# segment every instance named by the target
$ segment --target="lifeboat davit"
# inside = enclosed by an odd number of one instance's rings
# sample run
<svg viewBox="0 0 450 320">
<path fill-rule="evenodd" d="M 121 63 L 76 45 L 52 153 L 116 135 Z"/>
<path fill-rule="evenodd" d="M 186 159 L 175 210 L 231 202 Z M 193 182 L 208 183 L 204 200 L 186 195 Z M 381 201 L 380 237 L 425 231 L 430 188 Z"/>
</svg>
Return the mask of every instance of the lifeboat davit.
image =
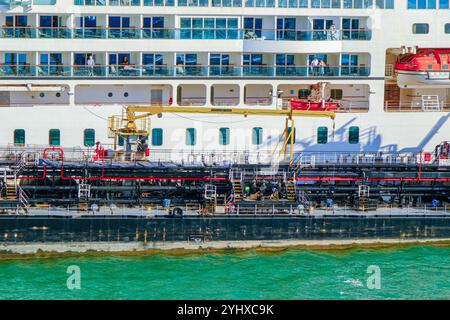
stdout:
<svg viewBox="0 0 450 320">
<path fill-rule="evenodd" d="M 416 53 L 408 53 L 400 56 L 395 66 L 395 69 L 397 73 L 397 82 L 399 87 L 406 88 L 435 87 L 450 86 L 450 71 L 449 67 L 450 61 L 450 49 L 423 49 L 418 49 Z"/>
<path fill-rule="evenodd" d="M 325 101 L 317 101 L 300 100 L 294 99 L 290 101 L 292 110 L 297 110 L 318 111 L 334 111 L 338 109 L 339 107 L 339 103 L 335 102 Z"/>
</svg>

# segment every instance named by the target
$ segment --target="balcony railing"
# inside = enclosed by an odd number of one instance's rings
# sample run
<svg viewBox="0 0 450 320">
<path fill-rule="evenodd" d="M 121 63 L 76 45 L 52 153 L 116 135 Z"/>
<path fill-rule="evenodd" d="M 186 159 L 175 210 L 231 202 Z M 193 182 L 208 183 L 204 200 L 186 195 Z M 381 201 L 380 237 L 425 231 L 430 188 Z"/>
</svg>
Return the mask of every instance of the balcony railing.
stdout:
<svg viewBox="0 0 450 320">
<path fill-rule="evenodd" d="M 0 29 L 0 38 L 48 38 L 71 39 L 182 39 L 205 40 L 260 40 L 303 41 L 324 41 L 367 40 L 371 39 L 371 30 L 364 29 L 338 30 L 332 32 L 329 30 L 322 30 L 298 29 L 294 30 L 260 29 L 255 30 L 231 28 L 149 28 L 131 27 L 125 28 L 87 27 L 83 28 L 77 27 L 33 27 L 29 26 L 19 27 L 10 27 L 2 26 Z"/>
<path fill-rule="evenodd" d="M 38 65 L 18 64 L 16 65 L 0 65 L 0 77 L 24 78 L 55 77 L 104 77 L 108 78 L 123 77 L 136 77 L 140 78 L 155 77 L 287 77 L 310 77 L 314 78 L 329 77 L 367 77 L 370 73 L 370 68 L 366 67 L 346 66 L 321 67 L 299 66 L 268 66 L 264 65 L 252 66 L 224 65 L 220 66 L 212 65 L 103 65 L 90 66 L 82 65 L 64 65 L 60 64 L 52 65 Z"/>
<path fill-rule="evenodd" d="M 439 100 L 435 108 L 430 108 L 424 105 L 422 100 L 413 100 L 411 101 L 385 101 L 384 108 L 385 112 L 450 112 L 450 101 Z"/>
</svg>

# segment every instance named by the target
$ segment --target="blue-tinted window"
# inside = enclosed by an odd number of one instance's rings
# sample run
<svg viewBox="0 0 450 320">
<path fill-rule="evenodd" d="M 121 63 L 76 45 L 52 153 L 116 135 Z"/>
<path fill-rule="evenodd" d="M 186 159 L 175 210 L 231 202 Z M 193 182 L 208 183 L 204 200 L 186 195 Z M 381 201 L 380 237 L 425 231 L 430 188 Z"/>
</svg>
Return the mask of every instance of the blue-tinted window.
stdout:
<svg viewBox="0 0 450 320">
<path fill-rule="evenodd" d="M 196 143 L 196 129 L 194 128 L 187 128 L 186 131 L 186 145 L 194 146 Z"/>
<path fill-rule="evenodd" d="M 394 9 L 394 0 L 376 0 L 376 7 L 382 9 Z"/>
<path fill-rule="evenodd" d="M 355 144 L 359 143 L 359 127 L 355 126 L 351 126 L 349 129 L 349 143 L 351 144 Z"/>
<path fill-rule="evenodd" d="M 230 142 L 230 129 L 228 128 L 220 128 L 219 131 L 219 141 L 220 145 L 228 145 Z"/>
<path fill-rule="evenodd" d="M 84 132 L 84 146 L 91 147 L 95 145 L 95 129 L 85 129 Z"/>
<path fill-rule="evenodd" d="M 439 8 L 442 9 L 449 9 L 450 7 L 450 0 L 439 0 Z"/>
<path fill-rule="evenodd" d="M 86 16 L 83 18 L 81 18 L 81 27 L 96 27 L 97 25 L 97 17 L 95 16 Z"/>
<path fill-rule="evenodd" d="M 252 144 L 257 145 L 258 145 L 262 144 L 263 138 L 263 129 L 260 127 L 256 127 L 252 129 Z"/>
<path fill-rule="evenodd" d="M 408 9 L 436 9 L 436 0 L 408 0 Z"/>
<path fill-rule="evenodd" d="M 60 130 L 58 129 L 50 129 L 49 132 L 49 145 L 52 146 L 60 146 L 61 142 L 60 137 Z"/>
<path fill-rule="evenodd" d="M 123 136 L 119 135 L 118 138 L 118 145 L 120 146 L 124 146 L 125 142 L 125 138 Z"/>
<path fill-rule="evenodd" d="M 33 5 L 54 5 L 56 4 L 56 0 L 33 0 Z"/>
<path fill-rule="evenodd" d="M 427 23 L 417 23 L 413 24 L 413 33 L 416 34 L 428 34 L 429 32 L 429 24 Z"/>
<path fill-rule="evenodd" d="M 318 127 L 317 132 L 317 143 L 320 144 L 326 144 L 328 140 L 328 128 L 326 127 Z"/>
<path fill-rule="evenodd" d="M 25 144 L 25 130 L 23 129 L 18 129 L 14 130 L 14 144 L 18 144 L 22 145 Z"/>
<path fill-rule="evenodd" d="M 163 143 L 163 129 L 161 128 L 156 128 L 152 129 L 152 145 L 155 146 L 161 146 Z"/>
</svg>

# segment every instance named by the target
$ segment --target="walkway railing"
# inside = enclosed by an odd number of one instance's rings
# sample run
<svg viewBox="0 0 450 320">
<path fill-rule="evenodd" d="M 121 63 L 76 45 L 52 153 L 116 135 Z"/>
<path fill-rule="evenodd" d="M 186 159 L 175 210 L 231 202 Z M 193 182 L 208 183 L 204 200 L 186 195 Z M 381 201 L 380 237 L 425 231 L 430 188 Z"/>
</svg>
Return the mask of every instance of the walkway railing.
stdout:
<svg viewBox="0 0 450 320">
<path fill-rule="evenodd" d="M 46 38 L 69 39 L 170 39 L 219 40 L 269 40 L 292 41 L 335 41 L 358 40 L 371 40 L 372 31 L 367 29 L 346 29 L 326 30 L 296 29 L 253 29 L 231 28 L 160 28 L 130 27 L 121 28 L 109 27 L 46 27 L 22 26 L 16 27 L 2 26 L 0 29 L 0 38 Z"/>
<path fill-rule="evenodd" d="M 8 64 L 4 64 L 0 66 L 0 77 L 15 78 L 46 78 L 50 77 L 59 78 L 95 77 L 104 78 L 129 77 L 134 78 L 171 77 L 201 77 L 275 77 L 298 78 L 307 77 L 316 78 L 339 77 L 367 77 L 370 73 L 370 68 L 365 66 L 338 66 L 316 67 L 297 65 L 280 66 L 266 65 L 224 65 L 220 66 L 212 65 L 145 65 L 129 64 L 125 65 L 121 64 L 88 66 L 84 65 L 72 65 L 56 64 L 52 65 Z"/>
<path fill-rule="evenodd" d="M 423 154 L 410 152 L 405 153 L 391 152 L 314 152 L 304 151 L 302 152 L 296 152 L 294 156 L 294 164 L 298 166 L 332 165 L 339 164 L 373 165 L 380 164 L 429 165 L 434 163 L 434 158 L 432 155 L 427 162 Z M 273 161 L 273 148 L 269 148 L 262 150 L 251 151 L 243 150 L 232 150 L 226 151 L 210 149 L 200 150 L 156 149 L 151 149 L 149 156 L 144 160 L 155 162 L 168 162 L 172 161 L 187 164 L 191 163 L 218 164 L 252 163 L 269 164 Z M 24 159 L 29 163 L 37 163 L 42 156 L 44 151 L 48 146 L 40 145 L 30 145 L 18 146 L 12 145 L 0 146 L 0 161 L 6 161 L 14 163 L 19 159 L 22 154 L 26 153 L 28 158 Z M 64 162 L 92 162 L 95 148 L 76 147 L 74 148 L 64 148 Z M 115 158 L 112 150 L 113 146 L 106 144 L 101 145 L 107 150 L 107 156 L 100 162 L 111 163 L 125 159 L 133 159 L 130 161 L 138 161 L 121 151 L 121 158 Z M 48 152 L 47 159 L 53 161 L 61 161 L 59 152 Z"/>
<path fill-rule="evenodd" d="M 440 100 L 439 105 L 435 108 L 431 109 L 424 106 L 422 100 L 415 100 L 413 101 L 406 101 L 402 102 L 398 101 L 385 101 L 384 108 L 385 112 L 450 112 L 450 101 L 446 101 Z"/>
</svg>

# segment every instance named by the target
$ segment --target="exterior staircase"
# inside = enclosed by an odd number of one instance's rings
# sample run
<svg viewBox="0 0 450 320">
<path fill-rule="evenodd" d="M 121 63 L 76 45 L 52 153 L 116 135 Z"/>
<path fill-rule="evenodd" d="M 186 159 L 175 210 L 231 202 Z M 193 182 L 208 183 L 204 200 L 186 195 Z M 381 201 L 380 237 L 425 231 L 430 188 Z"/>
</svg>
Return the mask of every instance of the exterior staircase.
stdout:
<svg viewBox="0 0 450 320">
<path fill-rule="evenodd" d="M 232 184 L 233 196 L 234 202 L 241 201 L 243 198 L 243 188 L 242 190 L 243 185 L 242 180 L 243 182 L 243 174 L 242 170 L 233 170 L 233 168 L 230 172 L 230 180 Z"/>
<path fill-rule="evenodd" d="M 216 187 L 215 185 L 211 185 L 207 184 L 209 185 L 205 185 L 205 193 L 204 191 L 205 205 L 206 213 L 210 214 L 214 214 L 216 212 L 217 200 L 217 194 Z"/>
<path fill-rule="evenodd" d="M 26 154 L 22 154 L 18 159 L 15 164 L 3 170 L 3 185 L 6 190 L 4 190 L 2 195 L 2 199 L 10 203 L 16 203 L 16 213 L 28 213 L 29 203 L 28 196 L 25 191 L 21 188 L 19 180 L 20 175 L 23 170 L 27 165 L 26 158 Z"/>
<path fill-rule="evenodd" d="M 241 180 L 233 179 L 235 180 L 232 180 L 233 191 L 234 197 L 234 201 L 241 201 L 243 198 L 242 188 L 242 184 Z"/>
<path fill-rule="evenodd" d="M 288 180 L 286 183 L 287 200 L 291 201 L 295 201 L 297 200 L 296 187 L 295 180 Z"/>
<path fill-rule="evenodd" d="M 89 199 L 91 195 L 91 185 L 90 185 L 84 181 L 80 181 L 78 185 L 78 191 L 79 205 L 78 203 L 79 210 L 83 211 L 87 211 L 89 208 Z"/>
<path fill-rule="evenodd" d="M 358 192 L 357 197 L 355 203 L 354 209 L 360 211 L 366 212 L 370 210 L 376 210 L 378 206 L 377 204 L 377 200 L 375 199 L 370 199 L 370 187 L 367 185 L 359 185 L 358 188 Z"/>
</svg>

